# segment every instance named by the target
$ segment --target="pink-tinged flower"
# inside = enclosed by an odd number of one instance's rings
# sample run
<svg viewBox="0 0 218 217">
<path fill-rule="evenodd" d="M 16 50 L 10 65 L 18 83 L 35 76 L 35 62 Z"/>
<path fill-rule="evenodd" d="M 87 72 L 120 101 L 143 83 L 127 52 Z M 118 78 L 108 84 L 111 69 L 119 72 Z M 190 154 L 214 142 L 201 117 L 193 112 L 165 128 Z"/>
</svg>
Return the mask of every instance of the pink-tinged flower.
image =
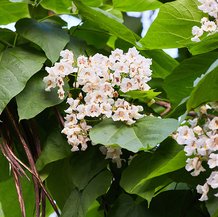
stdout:
<svg viewBox="0 0 218 217">
<path fill-rule="evenodd" d="M 214 117 L 209 123 L 208 125 L 209 129 L 214 130 L 218 130 L 218 117 Z"/>
<path fill-rule="evenodd" d="M 178 144 L 189 144 L 194 142 L 196 138 L 192 129 L 187 126 L 182 126 L 178 128 L 177 133 L 178 131 L 176 142 L 177 140 Z"/>
<path fill-rule="evenodd" d="M 202 167 L 202 163 L 200 159 L 198 158 L 200 157 L 195 157 L 193 158 L 189 158 L 186 160 L 187 164 L 185 168 L 186 168 L 187 171 L 190 171 L 195 170 L 190 174 L 193 176 L 197 176 L 201 173 L 199 172 L 203 172 L 206 170 Z"/>
</svg>

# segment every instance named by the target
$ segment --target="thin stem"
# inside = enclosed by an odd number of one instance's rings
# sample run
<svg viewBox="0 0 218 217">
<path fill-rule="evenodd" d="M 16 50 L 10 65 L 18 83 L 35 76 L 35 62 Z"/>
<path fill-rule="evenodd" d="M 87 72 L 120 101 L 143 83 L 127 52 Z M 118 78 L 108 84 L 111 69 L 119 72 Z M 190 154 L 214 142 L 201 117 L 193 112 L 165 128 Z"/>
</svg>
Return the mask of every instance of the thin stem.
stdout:
<svg viewBox="0 0 218 217">
<path fill-rule="evenodd" d="M 12 166 L 12 175 L 13 173 L 16 188 L 19 202 L 22 215 L 22 217 L 26 217 L 26 214 L 24 201 L 22 191 L 22 189 L 19 176 L 17 173 L 16 169 Z"/>
<path fill-rule="evenodd" d="M 55 106 L 54 111 L 58 121 L 62 128 L 64 127 L 64 120 L 57 108 Z"/>
<path fill-rule="evenodd" d="M 18 35 L 15 31 L 15 36 L 13 44 L 13 47 L 17 46 L 16 45 L 17 40 L 18 36 Z"/>
<path fill-rule="evenodd" d="M 166 108 L 165 111 L 164 111 L 159 115 L 164 116 L 166 114 L 170 112 L 171 108 L 171 104 L 169 102 L 161 101 L 156 101 L 155 104 L 157 104 Z"/>
<path fill-rule="evenodd" d="M 42 208 L 41 217 L 45 217 L 46 215 L 46 199 L 45 194 L 42 190 L 41 195 L 41 201 L 42 205 L 41 203 Z"/>
<path fill-rule="evenodd" d="M 58 216 L 60 216 L 58 209 L 56 205 L 50 195 L 46 190 L 39 176 L 35 166 L 35 163 L 29 148 L 19 129 L 15 121 L 14 120 L 12 115 L 8 108 L 6 106 L 6 112 L 10 121 L 11 122 L 16 133 L 20 141 L 23 146 L 25 152 L 27 156 L 30 166 L 31 169 L 33 173 L 33 177 L 34 187 L 37 179 L 41 187 L 45 193 L 45 194 L 49 200 L 54 209 Z M 36 194 L 38 194 L 38 190 L 36 187 Z M 36 199 L 38 200 L 38 196 L 35 197 L 37 197 Z"/>
</svg>

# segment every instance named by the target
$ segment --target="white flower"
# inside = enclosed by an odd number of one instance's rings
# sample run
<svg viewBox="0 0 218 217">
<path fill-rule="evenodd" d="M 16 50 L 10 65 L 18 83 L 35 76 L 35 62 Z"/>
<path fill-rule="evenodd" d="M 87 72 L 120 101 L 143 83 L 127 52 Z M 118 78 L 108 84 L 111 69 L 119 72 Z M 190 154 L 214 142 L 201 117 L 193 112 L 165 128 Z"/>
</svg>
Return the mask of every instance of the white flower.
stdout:
<svg viewBox="0 0 218 217">
<path fill-rule="evenodd" d="M 61 77 L 64 77 L 72 73 L 73 71 L 73 67 L 67 62 L 60 62 L 58 63 L 54 63 L 56 64 L 52 67 L 56 74 Z"/>
<path fill-rule="evenodd" d="M 78 72 L 77 83 L 80 85 L 84 85 L 88 82 L 90 82 L 95 83 L 96 81 L 96 79 L 98 79 L 93 69 L 89 67 L 87 68 L 83 68 Z"/>
<path fill-rule="evenodd" d="M 195 140 L 194 142 L 189 144 L 184 147 L 184 151 L 186 152 L 186 156 L 190 156 L 197 153 L 196 149 L 197 151 L 197 146 Z"/>
<path fill-rule="evenodd" d="M 138 86 L 133 79 L 125 78 L 123 78 L 121 83 L 120 86 L 120 90 L 125 93 L 131 90 L 137 90 L 138 88 Z"/>
<path fill-rule="evenodd" d="M 199 126 L 197 126 L 193 128 L 193 132 L 197 134 L 198 136 L 203 134 L 203 129 Z"/>
<path fill-rule="evenodd" d="M 122 155 L 122 153 L 121 148 L 117 147 L 113 147 L 109 146 L 108 147 L 104 146 L 102 146 L 101 145 L 100 150 L 104 155 L 106 155 L 105 159 L 112 159 L 112 163 L 113 162 L 117 164 L 117 168 L 121 168 L 122 165 L 120 155 Z"/>
<path fill-rule="evenodd" d="M 207 143 L 208 138 L 205 136 L 201 136 L 200 138 L 196 140 L 197 152 L 199 155 L 203 156 L 207 155 L 209 151 L 209 147 Z"/>
<path fill-rule="evenodd" d="M 112 115 L 112 107 L 110 103 L 102 103 L 100 106 L 100 110 L 102 114 L 103 114 L 108 118 L 110 118 Z"/>
<path fill-rule="evenodd" d="M 218 149 L 218 134 L 214 134 L 216 135 L 211 135 L 210 139 L 209 137 L 208 140 L 206 142 L 208 146 L 211 151 L 217 151 Z"/>
<path fill-rule="evenodd" d="M 129 120 L 129 116 L 127 110 L 123 108 L 118 108 L 114 113 L 112 116 L 112 119 L 115 121 L 125 121 Z"/>
<path fill-rule="evenodd" d="M 201 201 L 204 201 L 208 200 L 208 196 L 207 195 L 209 191 L 209 187 L 207 183 L 207 181 L 203 186 L 201 185 L 197 185 L 197 189 L 196 187 L 198 193 L 203 195 L 201 197 L 199 200 Z"/>
<path fill-rule="evenodd" d="M 112 84 L 113 86 L 118 85 L 119 86 L 121 82 L 121 77 L 120 72 L 116 71 L 116 72 L 110 74 L 110 79 L 112 80 Z"/>
<path fill-rule="evenodd" d="M 195 42 L 199 42 L 200 41 L 199 36 L 200 38 L 203 34 L 203 30 L 197 26 L 193 26 L 192 29 L 192 34 L 194 37 L 190 39 Z"/>
<path fill-rule="evenodd" d="M 107 95 L 109 97 L 113 97 L 114 89 L 112 86 L 112 84 L 108 82 L 103 82 L 105 83 L 101 83 L 99 87 L 101 92 L 102 90 L 106 96 Z"/>
<path fill-rule="evenodd" d="M 213 189 L 218 188 L 218 172 L 217 171 L 213 171 L 210 176 L 207 180 L 207 182 Z"/>
<path fill-rule="evenodd" d="M 134 46 L 133 48 L 129 48 L 128 52 L 126 53 L 126 57 L 130 62 L 134 62 L 136 59 L 138 57 L 139 53 Z"/>
<path fill-rule="evenodd" d="M 89 103 L 91 104 L 86 105 L 86 116 L 92 117 L 96 117 L 100 116 L 101 112 L 101 110 L 99 104 L 93 103 Z"/>
<path fill-rule="evenodd" d="M 70 51 L 67 49 L 65 50 L 64 50 L 60 52 L 60 56 L 62 57 L 61 62 L 66 62 L 72 64 L 74 63 L 74 54 Z"/>
<path fill-rule="evenodd" d="M 218 154 L 212 153 L 211 153 L 209 157 L 208 164 L 210 168 L 214 168 L 218 166 Z"/>
<path fill-rule="evenodd" d="M 45 77 L 44 76 L 43 81 L 46 85 L 45 91 L 46 90 L 47 91 L 51 91 L 51 89 L 56 87 L 56 76 L 49 75 Z"/>
<path fill-rule="evenodd" d="M 86 106 L 84 104 L 80 104 L 79 106 L 78 104 L 77 110 L 78 114 L 77 115 L 77 119 L 81 120 L 84 119 L 85 115 L 86 117 Z"/>
<path fill-rule="evenodd" d="M 113 65 L 113 69 L 115 72 L 122 73 L 127 73 L 125 74 L 129 73 L 129 67 L 126 62 L 115 62 Z"/>
<path fill-rule="evenodd" d="M 214 130 L 218 130 L 218 117 L 214 117 L 209 123 L 208 125 L 209 129 Z"/>
<path fill-rule="evenodd" d="M 189 158 L 186 160 L 187 164 L 185 168 L 186 168 L 187 171 L 190 171 L 195 170 L 190 174 L 193 176 L 197 176 L 201 173 L 199 172 L 202 172 L 206 170 L 202 167 L 201 163 L 202 163 L 200 159 L 198 158 L 200 157 L 196 157 L 192 158 Z"/>
<path fill-rule="evenodd" d="M 65 92 L 63 88 L 59 88 L 57 92 L 58 94 L 58 96 L 61 100 L 65 98 L 64 97 Z"/>
<path fill-rule="evenodd" d="M 99 88 L 99 83 L 97 82 L 98 83 L 93 83 L 87 82 L 82 88 L 83 91 L 87 93 L 90 93 L 94 91 L 94 90 L 98 90 Z"/>
<path fill-rule="evenodd" d="M 187 126 L 182 126 L 180 127 L 179 127 L 177 131 L 178 133 L 176 141 L 179 143 L 177 144 L 192 144 L 195 140 L 196 139 L 194 133 L 192 129 Z"/>
<path fill-rule="evenodd" d="M 77 59 L 77 66 L 80 68 L 88 67 L 89 63 L 88 62 L 88 58 L 84 56 L 79 56 Z"/>
<path fill-rule="evenodd" d="M 207 13 L 211 16 L 215 18 L 217 18 L 218 10 L 218 2 L 215 0 L 199 0 L 200 4 L 201 3 L 203 4 L 197 7 L 205 13 Z"/>
<path fill-rule="evenodd" d="M 217 26 L 215 22 L 211 21 L 207 21 L 203 23 L 205 24 L 202 25 L 202 30 L 206 32 L 214 32 L 216 30 Z"/>
<path fill-rule="evenodd" d="M 125 62 L 126 59 L 124 53 L 123 55 L 123 50 L 119 49 L 114 49 L 116 50 L 112 51 L 110 57 L 109 55 L 109 59 L 111 66 L 109 67 L 113 70 L 114 70 L 114 66 L 113 68 L 114 63 L 119 62 Z"/>
<path fill-rule="evenodd" d="M 71 114 L 67 114 L 65 118 L 67 125 L 69 123 L 73 125 L 76 125 L 78 122 L 76 114 L 72 113 Z"/>
<path fill-rule="evenodd" d="M 118 98 L 114 105 L 116 107 L 128 108 L 129 107 L 129 103 L 123 99 Z"/>
<path fill-rule="evenodd" d="M 87 94 L 85 98 L 84 99 L 86 103 L 106 103 L 108 98 L 106 94 L 102 91 L 95 91 L 92 93 Z"/>
<path fill-rule="evenodd" d="M 133 104 L 129 110 L 129 117 L 132 119 L 139 119 L 144 117 L 144 115 L 143 115 L 138 112 L 143 111 L 143 107 L 141 106 L 135 106 Z"/>
</svg>

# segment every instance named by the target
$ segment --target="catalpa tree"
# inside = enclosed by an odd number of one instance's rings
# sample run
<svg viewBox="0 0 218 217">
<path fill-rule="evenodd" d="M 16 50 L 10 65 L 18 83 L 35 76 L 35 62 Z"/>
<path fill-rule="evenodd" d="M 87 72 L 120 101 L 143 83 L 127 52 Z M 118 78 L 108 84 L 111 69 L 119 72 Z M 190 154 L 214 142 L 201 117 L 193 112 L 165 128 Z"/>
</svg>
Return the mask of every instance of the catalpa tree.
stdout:
<svg viewBox="0 0 218 217">
<path fill-rule="evenodd" d="M 0 217 L 47 217 L 52 216 L 75 217 L 173 217 L 177 216 L 196 217 L 218 217 L 218 91 L 218 0 L 212 0 L 124 0 L 0 0 L 0 53 L 0 201 Z M 143 17 L 131 17 L 129 12 L 159 13 L 142 38 L 142 27 Z M 178 49 L 178 55 L 175 59 L 162 50 L 171 48 Z M 63 15 L 68 15 L 67 20 L 79 19 L 79 23 L 69 28 Z M 15 23 L 14 31 L 4 25 Z"/>
</svg>

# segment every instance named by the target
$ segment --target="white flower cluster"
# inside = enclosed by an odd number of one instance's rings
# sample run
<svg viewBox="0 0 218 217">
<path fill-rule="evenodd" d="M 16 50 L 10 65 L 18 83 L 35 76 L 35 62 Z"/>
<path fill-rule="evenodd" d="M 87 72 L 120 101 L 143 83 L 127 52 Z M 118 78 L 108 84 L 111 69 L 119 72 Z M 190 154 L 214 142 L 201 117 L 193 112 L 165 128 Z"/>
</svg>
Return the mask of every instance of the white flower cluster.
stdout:
<svg viewBox="0 0 218 217">
<path fill-rule="evenodd" d="M 98 53 L 91 57 L 79 56 L 76 62 L 73 61 L 73 53 L 67 50 L 61 52 L 61 59 L 60 63 L 55 63 L 54 67 L 46 68 L 49 75 L 43 79 L 47 86 L 46 91 L 57 86 L 59 89 L 58 91 L 59 97 L 63 98 L 64 94 L 62 86 L 64 77 L 72 73 L 75 73 L 75 87 L 82 89 L 79 95 L 76 99 L 70 97 L 66 100 L 70 107 L 65 111 L 67 114 L 65 118 L 65 124 L 62 133 L 66 134 L 68 141 L 68 143 L 72 145 L 72 151 L 78 151 L 81 145 L 81 150 L 85 150 L 87 147 L 87 142 L 89 141 L 88 132 L 91 126 L 87 125 L 85 118 L 111 118 L 115 121 L 122 121 L 129 125 L 135 123 L 137 119 L 141 119 L 144 115 L 139 113 L 143 111 L 143 106 L 134 105 L 119 97 L 119 91 L 125 93 L 131 90 L 149 90 L 150 86 L 146 83 L 151 79 L 151 60 L 140 55 L 138 51 L 133 47 L 126 53 L 119 49 L 112 51 L 110 56 L 108 57 Z M 107 149 L 107 158 L 111 158 L 118 163 L 118 157 L 111 157 L 112 149 Z"/>
<path fill-rule="evenodd" d="M 201 4 L 198 8 L 205 13 L 207 13 L 209 16 L 213 18 L 213 20 L 212 21 L 207 18 L 208 17 L 203 17 L 201 20 L 201 27 L 195 26 L 193 26 L 192 31 L 193 36 L 195 36 L 190 40 L 197 42 L 201 41 L 200 40 L 199 38 L 206 32 L 208 33 L 208 35 L 216 33 L 218 30 L 218 0 L 198 0 Z"/>
<path fill-rule="evenodd" d="M 200 198 L 201 201 L 209 199 L 208 198 L 207 194 L 209 190 L 209 186 L 214 189 L 218 187 L 218 152 L 218 117 L 215 117 L 211 120 L 207 119 L 205 124 L 202 126 L 197 125 L 198 123 L 198 119 L 191 120 L 187 121 L 188 127 L 187 125 L 179 127 L 175 136 L 176 141 L 181 145 L 185 145 L 184 150 L 187 156 L 189 156 L 186 162 L 187 162 L 186 167 L 185 167 L 187 171 L 192 171 L 191 174 L 193 176 L 198 176 L 202 172 L 206 171 L 205 167 L 203 167 L 202 162 L 205 161 L 208 165 L 211 170 L 212 168 L 212 173 L 203 186 L 199 185 L 197 187 L 197 192 L 203 195 Z M 214 195 L 218 197 L 218 193 Z"/>
<path fill-rule="evenodd" d="M 63 99 L 64 98 L 64 94 L 65 92 L 63 88 L 64 84 L 64 78 L 68 75 L 74 72 L 75 70 L 72 65 L 73 65 L 74 61 L 74 57 L 73 53 L 68 50 L 63 50 L 65 51 L 61 51 L 60 56 L 62 57 L 60 61 L 60 62 L 55 63 L 53 67 L 45 67 L 45 69 L 48 73 L 48 76 L 44 77 L 43 81 L 45 82 L 46 86 L 46 91 L 51 91 L 52 88 L 58 87 L 58 95 L 60 99 Z"/>
</svg>

